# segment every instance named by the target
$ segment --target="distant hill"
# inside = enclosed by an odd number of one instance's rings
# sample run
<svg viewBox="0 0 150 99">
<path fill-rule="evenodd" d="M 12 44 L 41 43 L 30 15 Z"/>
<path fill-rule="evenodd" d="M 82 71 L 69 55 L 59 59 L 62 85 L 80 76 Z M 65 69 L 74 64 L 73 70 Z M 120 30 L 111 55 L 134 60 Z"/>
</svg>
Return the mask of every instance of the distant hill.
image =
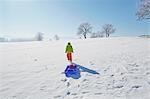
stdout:
<svg viewBox="0 0 150 99">
<path fill-rule="evenodd" d="M 141 35 L 138 37 L 150 38 L 150 35 Z"/>
</svg>

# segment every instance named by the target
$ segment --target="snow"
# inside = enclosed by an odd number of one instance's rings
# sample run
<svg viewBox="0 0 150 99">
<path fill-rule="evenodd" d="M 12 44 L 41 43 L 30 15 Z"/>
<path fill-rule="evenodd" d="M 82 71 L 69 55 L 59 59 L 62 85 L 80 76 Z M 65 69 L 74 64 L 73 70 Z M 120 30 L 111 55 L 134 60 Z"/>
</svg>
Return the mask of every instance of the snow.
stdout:
<svg viewBox="0 0 150 99">
<path fill-rule="evenodd" d="M 0 43 L 0 99 L 150 99 L 150 39 L 146 38 L 132 38 L 126 37 L 127 38 L 116 37 L 113 38 L 108 38 L 90 39 L 82 40 L 78 39 L 70 40 L 74 49 L 73 59 L 74 63 L 94 71 L 98 72 L 100 74 L 93 74 L 89 72 L 81 72 L 81 77 L 78 79 L 66 78 L 63 72 L 68 64 L 69 64 L 66 58 L 66 54 L 64 53 L 66 45 L 68 41 L 66 40 L 43 42 L 22 42 L 4 43 Z"/>
</svg>

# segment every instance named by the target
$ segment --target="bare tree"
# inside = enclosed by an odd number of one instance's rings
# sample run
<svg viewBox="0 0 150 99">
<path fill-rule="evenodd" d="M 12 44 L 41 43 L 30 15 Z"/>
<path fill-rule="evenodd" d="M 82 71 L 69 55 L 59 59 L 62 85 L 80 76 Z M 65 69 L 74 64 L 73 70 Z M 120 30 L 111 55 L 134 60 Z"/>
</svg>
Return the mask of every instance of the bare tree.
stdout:
<svg viewBox="0 0 150 99">
<path fill-rule="evenodd" d="M 90 24 L 86 22 L 86 23 L 79 24 L 81 25 L 79 26 L 77 35 L 83 35 L 85 39 L 87 38 L 87 34 L 92 32 L 92 28 L 91 24 Z"/>
<path fill-rule="evenodd" d="M 100 38 L 104 37 L 104 33 L 99 31 L 95 33 L 93 33 L 91 34 L 91 38 Z"/>
<path fill-rule="evenodd" d="M 55 35 L 54 38 L 55 40 L 59 40 L 59 36 L 57 35 Z"/>
<path fill-rule="evenodd" d="M 114 33 L 116 29 L 112 27 L 114 26 L 111 24 L 105 24 L 102 28 L 102 33 L 105 33 L 107 38 L 108 37 L 110 36 L 110 34 Z"/>
<path fill-rule="evenodd" d="M 136 14 L 138 18 L 138 20 L 149 19 L 150 19 L 150 0 L 140 0 L 140 2 L 138 10 Z"/>
<path fill-rule="evenodd" d="M 39 32 L 38 32 L 35 37 L 36 40 L 38 41 L 42 41 L 43 39 L 43 33 Z"/>
</svg>

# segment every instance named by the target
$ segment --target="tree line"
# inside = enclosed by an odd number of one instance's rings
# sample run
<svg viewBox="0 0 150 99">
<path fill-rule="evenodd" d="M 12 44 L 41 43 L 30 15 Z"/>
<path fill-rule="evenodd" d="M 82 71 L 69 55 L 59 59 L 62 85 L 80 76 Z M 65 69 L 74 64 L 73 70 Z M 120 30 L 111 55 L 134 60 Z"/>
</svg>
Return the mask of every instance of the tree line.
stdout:
<svg viewBox="0 0 150 99">
<path fill-rule="evenodd" d="M 102 30 L 101 31 L 93 32 L 92 33 L 92 28 L 93 28 L 90 23 L 86 22 L 84 23 L 82 23 L 79 25 L 77 35 L 81 35 L 86 39 L 88 34 L 91 34 L 90 38 L 91 37 L 92 38 L 105 37 L 103 36 L 107 37 L 111 36 L 109 35 L 115 32 L 116 30 L 112 24 L 106 24 L 102 26 Z"/>
</svg>

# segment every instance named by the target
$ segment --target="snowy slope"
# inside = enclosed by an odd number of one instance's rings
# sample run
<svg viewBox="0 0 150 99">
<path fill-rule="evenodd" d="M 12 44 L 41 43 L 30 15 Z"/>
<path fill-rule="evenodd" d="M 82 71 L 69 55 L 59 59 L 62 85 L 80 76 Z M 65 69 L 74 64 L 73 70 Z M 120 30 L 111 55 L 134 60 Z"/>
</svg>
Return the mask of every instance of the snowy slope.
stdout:
<svg viewBox="0 0 150 99">
<path fill-rule="evenodd" d="M 73 40 L 71 42 L 74 48 L 73 61 L 77 64 L 100 73 L 99 75 L 86 72 L 81 72 L 81 77 L 78 79 L 66 78 L 63 72 L 67 64 L 69 64 L 66 59 L 66 56 L 64 52 L 67 41 L 36 42 L 4 43 L 0 43 L 0 99 L 150 99 L 150 39 L 144 38 L 103 38 L 101 39 Z"/>
</svg>

